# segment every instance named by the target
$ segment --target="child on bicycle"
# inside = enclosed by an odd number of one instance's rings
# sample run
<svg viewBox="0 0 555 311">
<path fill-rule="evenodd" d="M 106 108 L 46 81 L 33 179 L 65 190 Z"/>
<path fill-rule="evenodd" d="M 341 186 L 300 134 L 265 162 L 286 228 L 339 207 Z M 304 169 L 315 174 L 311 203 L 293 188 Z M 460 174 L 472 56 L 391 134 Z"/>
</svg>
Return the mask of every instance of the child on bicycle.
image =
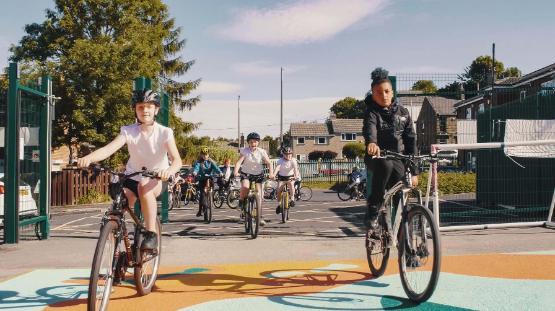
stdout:
<svg viewBox="0 0 555 311">
<path fill-rule="evenodd" d="M 198 217 L 202 216 L 202 207 L 204 196 L 204 189 L 209 178 L 211 178 L 211 175 L 216 174 L 219 176 L 223 175 L 221 171 L 217 165 L 209 156 L 209 150 L 207 146 L 202 146 L 200 155 L 198 159 L 194 164 L 192 174 L 196 177 L 199 182 L 198 189 L 200 194 L 199 205 L 199 209 L 196 215 Z"/>
<path fill-rule="evenodd" d="M 234 169 L 234 176 L 240 176 L 241 184 L 239 206 L 244 210 L 246 204 L 246 200 L 249 190 L 249 182 L 252 180 L 256 182 L 256 189 L 259 194 L 259 206 L 261 206 L 262 192 L 262 185 L 264 178 L 263 164 L 267 164 L 269 171 L 269 176 L 273 176 L 273 169 L 266 151 L 263 149 L 258 147 L 260 140 L 260 134 L 253 132 L 247 135 L 247 142 L 249 146 L 241 149 L 240 152 L 240 158 L 236 163 Z M 265 226 L 265 221 L 261 219 L 260 224 Z M 241 216 L 244 216 L 242 212 Z"/>
<path fill-rule="evenodd" d="M 274 171 L 277 175 L 278 183 L 277 191 L 278 205 L 276 209 L 276 214 L 279 214 L 281 211 L 281 203 L 280 201 L 281 193 L 285 184 L 288 183 L 289 187 L 290 200 L 289 205 L 294 208 L 295 202 L 294 198 L 295 190 L 294 184 L 297 179 L 300 178 L 300 172 L 299 172 L 297 160 L 293 158 L 293 152 L 290 147 L 286 147 L 282 149 L 282 157 L 277 161 L 277 165 Z M 271 180 L 276 176 L 270 175 Z"/>
<path fill-rule="evenodd" d="M 138 198 L 141 205 L 141 210 L 144 217 L 146 232 L 140 249 L 146 250 L 157 249 L 158 239 L 156 229 L 157 204 L 156 199 L 162 191 L 162 183 L 179 171 L 182 163 L 175 141 L 172 129 L 159 124 L 154 120 L 160 109 L 160 94 L 149 89 L 134 91 L 132 105 L 138 123 L 122 127 L 119 135 L 111 142 L 105 146 L 77 160 L 78 167 L 87 167 L 93 162 L 101 161 L 107 158 L 126 144 L 130 156 L 126 166 L 125 174 L 129 174 L 146 169 L 156 171 L 161 180 L 148 178 L 138 175 L 126 180 L 124 184 L 124 190 L 129 206 L 133 206 Z"/>
<path fill-rule="evenodd" d="M 405 170 L 403 162 L 399 160 L 379 158 L 381 149 L 407 154 L 416 154 L 416 137 L 409 111 L 394 100 L 393 95 L 392 83 L 388 77 L 388 72 L 381 68 L 376 68 L 371 74 L 372 79 L 371 88 L 371 94 L 365 98 L 366 109 L 363 124 L 363 135 L 365 140 L 366 150 L 365 163 L 368 169 L 373 171 L 372 184 L 372 192 L 367 201 L 368 210 L 365 219 L 365 224 L 370 228 L 376 228 L 379 208 L 383 203 L 385 189 L 390 187 L 403 178 Z M 412 182 L 415 187 L 419 178 L 414 173 Z"/>
</svg>

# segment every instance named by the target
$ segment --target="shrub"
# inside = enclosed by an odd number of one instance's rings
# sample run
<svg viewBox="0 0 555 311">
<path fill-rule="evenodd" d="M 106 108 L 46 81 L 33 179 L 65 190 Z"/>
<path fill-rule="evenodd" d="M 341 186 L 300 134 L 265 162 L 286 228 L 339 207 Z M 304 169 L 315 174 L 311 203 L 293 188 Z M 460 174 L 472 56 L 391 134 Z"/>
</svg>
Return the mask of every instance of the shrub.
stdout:
<svg viewBox="0 0 555 311">
<path fill-rule="evenodd" d="M 476 191 L 476 174 L 474 173 L 443 172 L 438 172 L 438 189 L 440 194 L 447 194 L 468 193 Z M 429 173 L 425 172 L 419 175 L 419 183 L 418 187 L 421 191 L 425 192 L 426 190 Z"/>
<path fill-rule="evenodd" d="M 355 143 L 348 143 L 343 147 L 342 152 L 345 157 L 352 160 L 358 157 L 363 159 L 365 152 L 365 147 L 363 143 L 357 142 L 353 142 Z"/>
<path fill-rule="evenodd" d="M 108 194 L 105 194 L 101 193 L 94 189 L 90 189 L 87 194 L 81 197 L 77 200 L 77 204 L 91 204 L 109 202 L 110 198 Z"/>
</svg>

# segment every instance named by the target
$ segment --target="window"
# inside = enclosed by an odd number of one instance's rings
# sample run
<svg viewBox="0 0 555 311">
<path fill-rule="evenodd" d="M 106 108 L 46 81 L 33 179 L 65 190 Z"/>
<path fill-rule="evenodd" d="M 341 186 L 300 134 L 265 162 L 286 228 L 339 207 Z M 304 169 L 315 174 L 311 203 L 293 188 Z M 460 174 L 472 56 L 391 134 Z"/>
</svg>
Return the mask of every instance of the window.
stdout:
<svg viewBox="0 0 555 311">
<path fill-rule="evenodd" d="M 466 118 L 467 120 L 471 120 L 472 118 L 472 107 L 468 107 L 466 110 Z"/>
<path fill-rule="evenodd" d="M 296 157 L 297 161 L 306 161 L 306 155 L 304 154 L 297 154 Z"/>
<path fill-rule="evenodd" d="M 522 102 L 526 97 L 526 90 L 522 90 L 520 93 L 520 101 Z"/>
<path fill-rule="evenodd" d="M 483 113 L 485 111 L 485 107 L 483 103 L 482 102 L 479 106 L 479 112 Z"/>
<path fill-rule="evenodd" d="M 341 135 L 341 139 L 344 141 L 356 141 L 356 133 L 342 133 Z"/>
<path fill-rule="evenodd" d="M 315 139 L 315 143 L 318 144 L 325 144 L 329 143 L 327 141 L 327 137 L 316 137 Z"/>
<path fill-rule="evenodd" d="M 297 140 L 297 144 L 305 144 L 305 137 L 298 137 Z"/>
<path fill-rule="evenodd" d="M 445 116 L 441 116 L 439 120 L 440 126 L 439 131 L 442 133 L 446 133 L 447 131 L 447 120 Z"/>
</svg>

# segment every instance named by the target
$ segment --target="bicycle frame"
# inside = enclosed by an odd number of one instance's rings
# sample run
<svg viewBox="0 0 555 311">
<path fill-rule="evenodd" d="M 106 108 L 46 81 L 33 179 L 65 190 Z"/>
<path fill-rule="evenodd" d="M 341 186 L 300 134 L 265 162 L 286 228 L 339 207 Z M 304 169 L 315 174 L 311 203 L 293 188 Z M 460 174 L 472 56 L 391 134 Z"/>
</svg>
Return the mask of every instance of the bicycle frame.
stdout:
<svg viewBox="0 0 555 311">
<path fill-rule="evenodd" d="M 412 188 L 406 186 L 405 182 L 399 181 L 384 194 L 385 201 L 391 197 L 392 199 L 399 192 L 403 193 L 398 203 L 396 208 L 395 215 L 392 220 L 392 233 L 393 246 L 397 246 L 398 241 L 397 236 L 400 228 L 401 220 L 405 212 L 405 206 L 407 206 L 409 193 L 412 191 Z M 393 208 L 393 206 L 389 206 L 385 208 Z M 390 218 L 392 211 L 390 211 Z"/>
</svg>

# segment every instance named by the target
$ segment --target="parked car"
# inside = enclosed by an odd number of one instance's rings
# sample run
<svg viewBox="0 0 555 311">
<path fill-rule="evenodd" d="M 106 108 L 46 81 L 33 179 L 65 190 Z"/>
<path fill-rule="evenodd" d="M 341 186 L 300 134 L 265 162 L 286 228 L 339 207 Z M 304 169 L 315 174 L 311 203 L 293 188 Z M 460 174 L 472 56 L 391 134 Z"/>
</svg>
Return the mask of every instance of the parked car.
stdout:
<svg viewBox="0 0 555 311">
<path fill-rule="evenodd" d="M 20 180 L 19 193 L 19 217 L 30 217 L 38 215 L 38 210 L 37 205 L 32 195 L 32 190 L 30 185 Z M 0 182 L 0 225 L 3 225 L 4 213 L 4 198 L 5 194 L 4 177 L 1 173 Z"/>
</svg>

